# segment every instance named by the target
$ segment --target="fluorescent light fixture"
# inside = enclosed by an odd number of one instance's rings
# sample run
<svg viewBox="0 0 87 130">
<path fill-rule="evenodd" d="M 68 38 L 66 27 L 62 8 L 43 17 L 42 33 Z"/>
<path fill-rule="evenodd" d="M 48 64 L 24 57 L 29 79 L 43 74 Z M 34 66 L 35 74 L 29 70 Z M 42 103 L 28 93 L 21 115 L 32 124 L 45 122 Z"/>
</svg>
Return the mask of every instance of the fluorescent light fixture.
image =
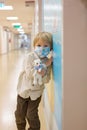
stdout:
<svg viewBox="0 0 87 130">
<path fill-rule="evenodd" d="M 12 23 L 12 26 L 17 25 L 21 25 L 21 23 Z"/>
<path fill-rule="evenodd" d="M 1 8 L 0 6 L 0 10 L 13 10 L 13 7 L 11 6 L 2 6 Z"/>
<path fill-rule="evenodd" d="M 19 18 L 17 17 L 8 17 L 5 19 L 10 20 L 17 20 Z"/>
<path fill-rule="evenodd" d="M 20 32 L 23 31 L 25 30 L 19 28 L 19 29 L 16 30 Z"/>
</svg>

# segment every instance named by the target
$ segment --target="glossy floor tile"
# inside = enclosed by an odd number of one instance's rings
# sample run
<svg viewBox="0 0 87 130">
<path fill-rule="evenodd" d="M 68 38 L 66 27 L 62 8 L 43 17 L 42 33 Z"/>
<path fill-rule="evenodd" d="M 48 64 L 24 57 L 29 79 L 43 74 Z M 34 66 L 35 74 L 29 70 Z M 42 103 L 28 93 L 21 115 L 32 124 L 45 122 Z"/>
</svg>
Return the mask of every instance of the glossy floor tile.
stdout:
<svg viewBox="0 0 87 130">
<path fill-rule="evenodd" d="M 24 55 L 28 52 L 23 50 L 19 50 L 17 51 L 13 51 L 7 54 L 0 55 L 0 130 L 17 130 L 15 123 L 14 110 L 15 112 L 16 106 L 16 94 L 17 96 L 16 90 L 17 82 L 19 73 L 21 69 L 21 66 Z M 43 105 L 43 100 L 40 104 L 39 111 L 41 123 L 41 130 L 46 130 L 46 127 L 44 118 Z"/>
</svg>

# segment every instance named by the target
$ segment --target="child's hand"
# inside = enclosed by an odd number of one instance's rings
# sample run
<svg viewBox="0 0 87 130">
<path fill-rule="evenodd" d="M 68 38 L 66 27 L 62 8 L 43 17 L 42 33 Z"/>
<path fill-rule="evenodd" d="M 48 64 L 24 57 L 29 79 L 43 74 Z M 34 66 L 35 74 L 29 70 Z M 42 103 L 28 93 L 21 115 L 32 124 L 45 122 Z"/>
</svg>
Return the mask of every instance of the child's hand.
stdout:
<svg viewBox="0 0 87 130">
<path fill-rule="evenodd" d="M 42 69 L 42 70 L 37 72 L 41 75 L 42 75 L 43 78 L 44 74 L 45 76 L 46 70 Z"/>
<path fill-rule="evenodd" d="M 47 60 L 45 64 L 46 64 L 47 67 L 50 66 L 53 60 L 52 56 L 51 58 Z"/>
</svg>

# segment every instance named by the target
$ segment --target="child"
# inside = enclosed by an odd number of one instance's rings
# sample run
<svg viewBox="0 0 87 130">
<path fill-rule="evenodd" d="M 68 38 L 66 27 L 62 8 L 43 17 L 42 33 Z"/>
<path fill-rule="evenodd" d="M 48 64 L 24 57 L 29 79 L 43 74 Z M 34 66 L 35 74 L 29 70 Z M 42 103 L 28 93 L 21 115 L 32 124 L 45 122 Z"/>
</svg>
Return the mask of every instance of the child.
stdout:
<svg viewBox="0 0 87 130">
<path fill-rule="evenodd" d="M 41 97 L 45 86 L 44 85 L 44 84 L 49 82 L 50 78 L 51 67 L 52 59 L 53 58 L 47 58 L 48 53 L 49 53 L 52 48 L 52 35 L 50 33 L 46 32 L 41 32 L 36 35 L 36 36 L 33 43 L 34 49 L 32 52 L 27 55 L 23 63 L 23 69 L 19 77 L 19 79 L 17 89 L 18 93 L 17 100 L 17 107 L 15 113 L 16 122 L 17 128 L 19 130 L 25 130 L 26 124 L 26 118 L 28 122 L 30 127 L 28 130 L 40 130 L 40 122 L 38 114 L 38 107 L 41 100 Z M 34 64 L 34 60 L 39 58 L 45 65 L 46 65 L 47 69 L 42 69 L 41 72 L 37 72 L 42 76 L 43 82 L 43 84 L 41 85 L 33 85 L 33 76 L 34 70 L 33 68 Z"/>
</svg>

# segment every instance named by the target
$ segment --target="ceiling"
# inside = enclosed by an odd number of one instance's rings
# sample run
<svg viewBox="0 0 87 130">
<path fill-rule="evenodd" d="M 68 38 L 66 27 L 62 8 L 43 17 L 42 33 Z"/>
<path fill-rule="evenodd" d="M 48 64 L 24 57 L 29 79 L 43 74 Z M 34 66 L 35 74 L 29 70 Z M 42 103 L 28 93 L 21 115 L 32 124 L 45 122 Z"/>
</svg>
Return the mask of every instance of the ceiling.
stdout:
<svg viewBox="0 0 87 130">
<path fill-rule="evenodd" d="M 32 27 L 32 23 L 34 16 L 34 0 L 2 0 L 5 1 L 5 6 L 13 6 L 13 10 L 8 10 L 10 11 L 6 10 L 0 10 L 0 25 L 4 27 L 4 28 L 8 28 L 15 33 L 18 33 L 17 29 L 13 28 L 12 23 L 21 23 L 22 26 L 24 30 L 24 32 L 29 34 L 31 31 Z M 5 18 L 9 16 L 13 16 L 18 17 L 18 20 L 10 21 Z M 33 4 L 28 4 L 28 6 L 26 6 L 25 1 L 33 1 Z"/>
</svg>

